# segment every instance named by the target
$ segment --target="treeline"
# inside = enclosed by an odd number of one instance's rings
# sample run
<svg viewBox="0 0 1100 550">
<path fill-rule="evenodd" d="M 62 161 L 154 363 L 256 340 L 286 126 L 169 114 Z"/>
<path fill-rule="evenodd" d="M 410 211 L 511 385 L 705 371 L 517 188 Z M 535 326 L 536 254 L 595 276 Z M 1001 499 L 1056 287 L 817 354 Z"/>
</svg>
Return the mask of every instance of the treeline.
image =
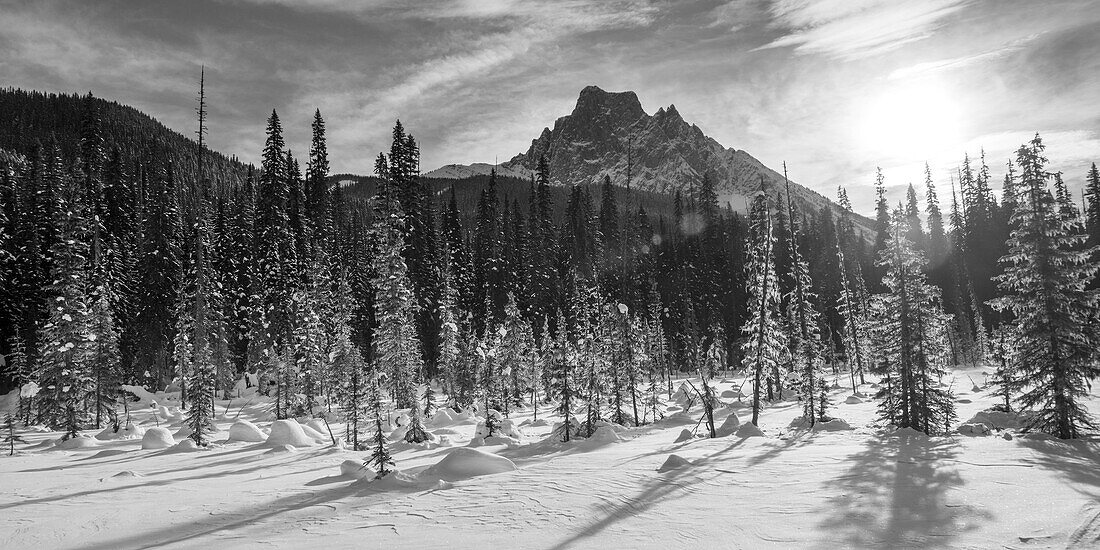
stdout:
<svg viewBox="0 0 1100 550">
<path fill-rule="evenodd" d="M 1017 396 L 1028 409 L 1059 412 L 1038 427 L 1070 438 L 1088 417 L 1073 399 L 1095 373 L 1095 357 L 1080 346 L 1094 341 L 1094 296 L 1076 284 L 1092 283 L 1093 258 L 1077 236 L 1097 242 L 1100 178 L 1090 173 L 1090 201 L 1082 215 L 1057 175 L 1045 173 L 1039 140 L 1022 149 L 1007 173 L 1001 202 L 993 196 L 988 168 L 964 162 L 958 178 L 961 192 L 945 224 L 930 171 L 926 171 L 925 217 L 912 187 L 906 204 L 891 209 L 879 176 L 878 236 L 864 237 L 847 215 L 799 210 L 784 189 L 761 188 L 747 218 L 720 204 L 713 180 L 689 181 L 661 208 L 607 179 L 600 188 L 552 187 L 545 158 L 524 189 L 503 189 L 493 173 L 479 190 L 475 208 L 460 207 L 463 181 L 444 189 L 419 175 L 419 144 L 396 123 L 390 150 L 376 157 L 373 190 L 331 184 L 324 120 L 315 112 L 310 146 L 301 161 L 287 148 L 276 112 L 269 117 L 261 167 L 243 167 L 177 135 L 107 133 L 118 110 L 92 97 L 23 95 L 19 131 L 7 130 L 5 141 L 14 152 L 0 164 L 0 271 L 5 382 L 27 389 L 23 417 L 75 432 L 113 419 L 122 384 L 178 389 L 192 416 L 193 437 L 202 443 L 215 395 L 228 396 L 245 372 L 257 374 L 278 418 L 342 410 L 351 444 L 360 448 L 360 421 L 382 409 L 382 393 L 414 416 L 407 438 L 420 440 L 419 415 L 431 413 L 435 388 L 444 389 L 452 406 L 486 410 L 487 435 L 493 435 L 511 408 L 549 399 L 558 404 L 564 438 L 588 435 L 603 421 L 640 424 L 657 418 L 659 393 L 671 394 L 673 372 L 702 374 L 698 396 L 710 411 L 715 401 L 708 380 L 720 370 L 744 366 L 753 375 L 754 424 L 763 400 L 798 395 L 809 423 L 828 419 L 827 380 L 847 364 L 851 385 L 869 371 L 883 378 L 883 418 L 930 433 L 947 430 L 952 417 L 950 392 L 938 386 L 947 365 L 997 358 L 1008 407 Z M 1036 292 L 1073 292 L 1074 310 L 1044 326 L 1023 303 Z M 1052 352 L 1041 377 L 1025 352 L 1028 335 L 1070 330 L 1078 334 Z M 1036 251 L 1027 248 L 1029 216 L 1049 216 L 1047 195 L 1058 207 Z M 1039 276 L 1012 275 L 1034 263 L 1027 254 L 1051 255 Z M 1052 395 L 1042 375 L 1068 380 Z M 48 132 L 42 124 L 64 124 L 64 132 Z M 32 115 L 57 108 L 68 116 Z M 842 188 L 839 202 L 852 212 Z"/>
</svg>

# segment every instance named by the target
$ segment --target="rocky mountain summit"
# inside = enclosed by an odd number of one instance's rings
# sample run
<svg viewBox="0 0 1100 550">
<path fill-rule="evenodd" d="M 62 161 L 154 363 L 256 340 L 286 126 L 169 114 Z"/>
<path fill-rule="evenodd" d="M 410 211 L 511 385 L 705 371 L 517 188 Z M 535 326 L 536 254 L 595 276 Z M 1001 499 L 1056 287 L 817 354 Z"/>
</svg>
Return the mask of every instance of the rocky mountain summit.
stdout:
<svg viewBox="0 0 1100 550">
<path fill-rule="evenodd" d="M 735 209 L 743 210 L 749 199 L 760 190 L 762 178 L 773 191 L 784 189 L 783 175 L 769 168 L 745 151 L 726 147 L 704 134 L 699 127 L 684 120 L 673 104 L 651 115 L 645 112 L 635 92 L 607 92 L 596 86 L 588 86 L 582 90 L 572 113 L 557 119 L 552 128 L 545 128 L 527 150 L 497 167 L 498 173 L 513 175 L 529 175 L 536 167 L 540 156 L 545 155 L 549 163 L 552 181 L 561 184 L 598 184 L 606 174 L 618 185 L 626 185 L 629 171 L 631 187 L 647 191 L 671 193 L 679 189 L 685 192 L 698 185 L 705 175 L 715 181 L 722 202 L 729 202 Z M 818 193 L 792 182 L 791 191 L 798 206 L 817 210 L 826 205 L 838 213 L 839 206 Z M 458 174 L 474 175 L 488 172 L 491 166 L 486 164 L 452 165 L 427 173 L 425 177 L 454 177 Z M 856 215 L 858 225 L 870 228 L 870 221 Z"/>
</svg>

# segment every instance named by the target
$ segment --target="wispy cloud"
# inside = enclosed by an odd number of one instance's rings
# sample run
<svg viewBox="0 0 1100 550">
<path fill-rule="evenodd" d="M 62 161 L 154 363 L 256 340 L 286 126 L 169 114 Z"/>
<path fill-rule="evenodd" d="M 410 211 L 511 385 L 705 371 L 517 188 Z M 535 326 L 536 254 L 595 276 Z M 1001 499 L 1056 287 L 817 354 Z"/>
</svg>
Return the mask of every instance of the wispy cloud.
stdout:
<svg viewBox="0 0 1100 550">
<path fill-rule="evenodd" d="M 1030 42 L 1039 37 L 1042 33 L 1033 33 L 1028 36 L 1014 40 L 1000 47 L 974 54 L 919 63 L 894 70 L 888 77 L 891 80 L 903 79 L 914 76 L 923 75 L 944 71 L 966 68 L 988 61 L 1005 57 L 1007 55 L 1021 50 Z"/>
<path fill-rule="evenodd" d="M 816 53 L 844 59 L 852 59 L 878 54 L 899 48 L 907 43 L 927 38 L 941 25 L 946 17 L 961 10 L 971 0 L 925 0 L 914 2 L 901 2 L 893 0 L 774 0 L 771 7 L 775 25 L 788 32 L 761 48 L 793 47 L 796 52 L 802 54 Z"/>
</svg>

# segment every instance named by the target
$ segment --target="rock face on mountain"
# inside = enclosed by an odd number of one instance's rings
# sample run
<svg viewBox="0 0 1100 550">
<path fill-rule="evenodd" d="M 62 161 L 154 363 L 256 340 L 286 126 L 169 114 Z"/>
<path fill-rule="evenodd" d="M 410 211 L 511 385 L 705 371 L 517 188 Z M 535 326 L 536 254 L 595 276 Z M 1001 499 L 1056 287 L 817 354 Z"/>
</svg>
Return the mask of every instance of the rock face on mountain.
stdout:
<svg viewBox="0 0 1100 550">
<path fill-rule="evenodd" d="M 696 126 L 685 121 L 673 105 L 660 109 L 653 115 L 646 114 L 634 92 L 607 92 L 595 86 L 588 86 L 582 90 L 572 114 L 557 119 L 552 129 L 546 127 L 527 150 L 498 167 L 498 172 L 528 174 L 536 168 L 540 156 L 545 155 L 549 163 L 552 181 L 561 184 L 598 184 L 606 174 L 618 185 L 625 185 L 629 167 L 631 188 L 668 193 L 698 185 L 704 175 L 714 180 L 722 202 L 729 202 L 735 209 L 743 210 L 749 198 L 759 192 L 762 177 L 774 191 L 784 187 L 783 176 L 764 165 L 745 151 L 725 147 L 706 135 Z M 826 205 L 838 212 L 839 207 L 818 193 L 791 182 L 791 192 L 797 204 L 817 210 Z M 856 224 L 870 228 L 870 221 L 857 215 Z M 472 165 L 469 170 L 488 172 L 488 165 Z M 436 172 L 456 173 L 456 167 L 452 165 Z"/>
</svg>

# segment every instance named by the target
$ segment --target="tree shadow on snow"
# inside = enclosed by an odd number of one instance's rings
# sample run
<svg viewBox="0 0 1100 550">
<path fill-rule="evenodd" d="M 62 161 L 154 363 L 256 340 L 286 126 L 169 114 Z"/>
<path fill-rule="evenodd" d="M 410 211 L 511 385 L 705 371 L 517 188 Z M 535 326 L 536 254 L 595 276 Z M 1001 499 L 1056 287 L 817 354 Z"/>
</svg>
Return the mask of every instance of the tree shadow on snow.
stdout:
<svg viewBox="0 0 1100 550">
<path fill-rule="evenodd" d="M 1025 438 L 1018 440 L 1021 446 L 1031 449 L 1035 453 L 1033 458 L 1024 458 L 1023 463 L 1054 471 L 1073 483 L 1073 489 L 1085 496 L 1100 502 L 1100 441 L 1091 440 L 1034 440 Z"/>
<path fill-rule="evenodd" d="M 265 521 L 278 517 L 282 526 L 297 520 L 305 524 L 316 524 L 321 508 L 327 508 L 332 516 L 346 515 L 347 504 L 339 502 L 345 499 L 357 499 L 353 505 L 359 510 L 370 510 L 376 504 L 390 503 L 394 495 L 433 492 L 420 485 L 412 484 L 401 487 L 377 485 L 368 480 L 354 481 L 346 477 L 341 477 L 345 484 L 318 490 L 307 490 L 269 500 L 257 501 L 234 510 L 221 512 L 202 522 L 185 525 L 169 525 L 153 531 L 143 531 L 127 536 L 83 546 L 83 550 L 106 550 L 118 548 L 133 548 L 148 549 L 177 544 L 196 545 L 201 541 L 206 545 L 233 543 L 236 539 L 248 546 L 259 545 L 254 534 L 232 533 L 237 530 L 250 528 L 262 530 Z M 379 510 L 371 518 L 383 520 L 393 511 Z M 327 476 L 314 481 L 328 480 L 335 476 Z M 376 525 L 364 525 L 355 528 L 372 527 Z M 218 536 L 214 540 L 205 537 Z M 314 507 L 318 512 L 308 511 Z"/>
<path fill-rule="evenodd" d="M 964 505 L 947 502 L 948 491 L 964 483 L 953 464 L 958 452 L 958 443 L 949 438 L 915 436 L 881 435 L 868 438 L 865 450 L 850 457 L 851 467 L 842 475 L 826 483 L 831 492 L 839 492 L 838 496 L 830 497 L 824 506 L 831 512 L 819 526 L 829 540 L 823 542 L 822 547 L 841 545 L 866 548 L 947 547 L 960 532 L 975 528 L 976 520 L 990 520 L 989 513 Z"/>
<path fill-rule="evenodd" d="M 644 513 L 658 503 L 674 498 L 681 498 L 689 496 L 694 492 L 693 486 L 720 475 L 717 471 L 700 469 L 706 458 L 691 465 L 662 473 L 655 473 L 653 478 L 648 481 L 640 492 L 632 497 L 612 495 L 596 495 L 601 502 L 596 507 L 595 512 L 602 514 L 593 521 L 587 522 L 576 528 L 574 534 L 552 546 L 549 550 L 563 550 L 588 538 L 596 535 L 620 521 Z M 712 474 L 706 479 L 699 474 L 704 471 Z"/>
</svg>

